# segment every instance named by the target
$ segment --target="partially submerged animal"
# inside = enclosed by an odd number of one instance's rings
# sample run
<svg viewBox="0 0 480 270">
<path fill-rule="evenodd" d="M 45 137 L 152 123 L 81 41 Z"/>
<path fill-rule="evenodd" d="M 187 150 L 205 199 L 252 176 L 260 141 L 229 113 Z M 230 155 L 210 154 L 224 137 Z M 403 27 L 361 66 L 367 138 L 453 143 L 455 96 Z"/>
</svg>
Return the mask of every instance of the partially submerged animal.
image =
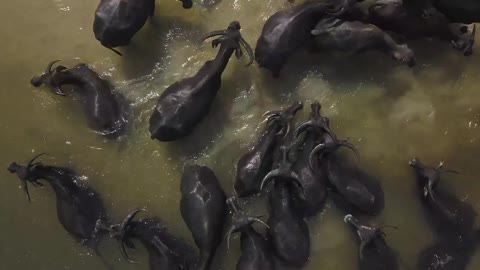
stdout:
<svg viewBox="0 0 480 270">
<path fill-rule="evenodd" d="M 319 174 L 326 173 L 328 177 L 328 184 L 332 191 L 330 194 L 339 207 L 348 212 L 359 212 L 363 214 L 376 215 L 380 213 L 384 206 L 384 195 L 379 181 L 374 177 L 353 165 L 347 163 L 347 161 L 340 157 L 335 152 L 342 146 L 350 149 L 356 153 L 357 157 L 359 157 L 358 151 L 352 144 L 345 140 L 339 140 L 333 132 L 329 129 L 330 133 L 324 133 L 322 142 L 313 149 L 310 155 L 310 162 L 312 170 L 316 170 Z M 320 162 L 320 169 L 315 166 L 315 162 Z M 329 122 L 327 118 L 325 122 L 329 128 Z"/>
<path fill-rule="evenodd" d="M 466 25 L 453 24 L 442 14 L 438 12 L 434 12 L 426 15 L 423 11 L 408 3 L 406 3 L 401 0 L 379 0 L 369 8 L 369 21 L 386 31 L 391 31 L 396 33 L 408 40 L 413 40 L 430 37 L 451 43 L 456 50 L 461 51 L 465 56 L 469 56 L 473 53 L 473 49 L 476 26 L 470 31 Z"/>
<path fill-rule="evenodd" d="M 424 165 L 418 159 L 414 158 L 408 163 L 415 169 L 420 198 L 426 210 L 427 218 L 439 236 L 443 238 L 456 238 L 460 237 L 464 238 L 473 232 L 476 214 L 472 205 L 458 198 L 454 195 L 438 186 L 441 175 L 447 173 L 456 173 L 455 171 L 443 169 L 443 162 L 436 168 Z"/>
<path fill-rule="evenodd" d="M 399 269 L 397 260 L 395 255 L 384 239 L 386 235 L 381 229 L 387 226 L 373 226 L 373 227 L 363 224 L 356 218 L 349 214 L 345 216 L 344 221 L 352 226 L 358 237 L 360 243 L 358 260 L 359 270 L 394 270 Z M 426 267 L 421 269 L 427 269 Z"/>
<path fill-rule="evenodd" d="M 300 210 L 305 217 L 313 216 L 323 208 L 326 200 L 326 187 L 328 179 L 326 173 L 320 170 L 320 166 L 313 160 L 316 171 L 311 168 L 309 160 L 310 154 L 314 148 L 321 140 L 323 133 L 330 132 L 329 128 L 325 121 L 326 118 L 322 117 L 320 113 L 321 105 L 317 102 L 311 103 L 311 112 L 309 120 L 303 123 L 296 129 L 295 134 L 296 139 L 292 147 L 290 156 L 294 156 L 293 169 L 298 175 L 304 189 L 305 195 L 305 199 L 296 201 L 296 208 Z"/>
<path fill-rule="evenodd" d="M 229 207 L 232 221 L 227 233 L 227 237 L 228 247 L 229 247 L 230 238 L 234 233 L 241 232 L 241 255 L 237 264 L 236 270 L 274 270 L 275 268 L 274 255 L 271 248 L 270 242 L 253 228 L 252 225 L 255 222 L 262 224 L 268 228 L 268 225 L 261 220 L 257 218 L 247 216 L 238 204 L 236 197 L 232 197 L 227 200 L 227 204 Z"/>
<path fill-rule="evenodd" d="M 108 81 L 104 80 L 94 71 L 85 64 L 78 64 L 71 68 L 67 68 L 61 65 L 52 69 L 54 64 L 60 60 L 56 60 L 48 64 L 45 72 L 40 76 L 31 78 L 31 84 L 35 87 L 45 86 L 50 89 L 53 93 L 63 96 L 67 95 L 62 89 L 63 86 L 68 85 L 75 86 L 73 93 L 79 97 L 83 105 L 89 126 L 96 131 L 106 136 L 115 138 L 123 134 L 127 126 L 127 114 L 126 109 L 122 103 L 123 97 L 113 91 L 113 88 Z"/>
<path fill-rule="evenodd" d="M 314 47 L 316 51 L 329 51 L 334 50 L 355 53 L 359 53 L 371 50 L 379 50 L 391 56 L 392 58 L 407 64 L 409 66 L 415 66 L 415 53 L 405 44 L 399 44 L 386 32 L 374 25 L 357 21 L 349 21 L 332 17 L 320 20 L 311 32 L 315 38 Z"/>
<path fill-rule="evenodd" d="M 266 22 L 263 28 L 255 49 L 255 58 L 260 67 L 263 67 L 271 71 L 274 77 L 278 77 L 282 68 L 288 59 L 294 52 L 308 44 L 312 39 L 310 32 L 318 21 L 324 16 L 328 14 L 339 14 L 344 11 L 350 0 L 346 0 L 339 4 L 316 2 L 305 3 L 285 10 L 280 11 L 272 15 Z"/>
<path fill-rule="evenodd" d="M 290 132 L 291 121 L 297 112 L 303 108 L 303 104 L 300 102 L 296 102 L 284 110 L 268 112 L 263 115 L 268 116 L 267 124 L 258 141 L 251 151 L 248 152 L 241 156 L 237 164 L 237 169 L 234 187 L 236 192 L 239 197 L 244 197 L 252 195 L 260 191 L 261 182 L 267 174 L 267 173 L 271 171 L 275 149 L 278 144 L 278 138 L 287 136 Z"/>
<path fill-rule="evenodd" d="M 112 48 L 128 45 L 133 37 L 144 25 L 149 17 L 154 15 L 155 5 L 155 0 L 101 0 L 101 1 L 95 12 L 95 17 L 93 27 L 93 29 L 96 39 L 100 41 L 102 45 L 120 55 L 122 54 Z M 184 8 L 192 8 L 192 0 L 181 0 Z"/>
<path fill-rule="evenodd" d="M 80 179 L 76 172 L 68 168 L 63 167 L 43 165 L 41 162 L 34 162 L 44 154 L 39 154 L 32 159 L 27 165 L 21 165 L 14 162 L 9 165 L 8 170 L 11 173 L 15 173 L 19 178 L 23 189 L 30 203 L 30 194 L 28 188 L 29 183 L 36 187 L 44 187 L 38 180 L 44 180 L 52 187 L 55 193 L 57 201 L 57 216 L 59 221 L 67 232 L 76 240 L 82 244 L 95 249 L 99 239 L 100 234 L 105 227 L 105 219 L 106 215 L 103 203 L 99 195 L 92 188 L 80 184 Z"/>
<path fill-rule="evenodd" d="M 480 233 L 477 231 L 471 235 L 462 239 L 454 239 L 448 238 L 439 240 L 424 250 L 420 252 L 417 262 L 417 269 L 430 269 L 453 270 L 465 270 L 469 264 L 480 243 Z"/>
<path fill-rule="evenodd" d="M 431 1 L 434 6 L 450 20 L 454 22 L 463 23 L 476 23 L 480 22 L 480 1 L 476 0 L 454 0 L 456 1 L 448 0 L 425 0 L 427 1 Z"/>
<path fill-rule="evenodd" d="M 183 219 L 192 233 L 194 240 L 200 251 L 200 261 L 195 269 L 202 270 L 208 270 L 216 251 L 222 240 L 223 235 L 222 233 L 227 213 L 226 196 L 219 183 L 217 178 L 212 170 L 205 166 L 195 166 L 189 166 L 185 169 L 181 179 L 181 195 L 180 208 Z"/>
<path fill-rule="evenodd" d="M 163 141 L 174 141 L 189 135 L 194 129 L 207 115 L 218 91 L 221 87 L 221 76 L 227 65 L 233 52 L 239 60 L 242 55 L 241 47 L 244 48 L 251 59 L 247 66 L 253 62 L 253 53 L 250 47 L 240 34 L 240 25 L 238 21 L 232 21 L 226 30 L 215 31 L 206 35 L 203 40 L 216 36 L 221 36 L 212 41 L 212 47 L 221 46 L 215 60 L 207 61 L 193 77 L 187 78 L 174 83 L 165 90 L 159 98 L 156 106 L 150 118 L 149 130 L 151 134 L 151 138 Z"/>
<path fill-rule="evenodd" d="M 195 269 L 198 259 L 193 248 L 183 240 L 177 238 L 168 232 L 165 224 L 160 219 L 154 218 L 146 218 L 136 221 L 134 219 L 137 214 L 146 211 L 145 209 L 137 209 L 128 214 L 124 221 L 119 224 L 111 225 L 111 236 L 119 241 L 120 247 L 122 254 L 127 261 L 134 263 L 127 253 L 127 248 L 136 248 L 132 241 L 134 239 L 138 240 L 144 245 L 148 252 L 149 256 L 149 264 L 151 270 L 168 270 Z"/>
<path fill-rule="evenodd" d="M 296 267 L 303 267 L 308 261 L 310 254 L 310 240 L 309 229 L 304 219 L 303 213 L 296 211 L 294 204 L 294 195 L 305 200 L 305 191 L 299 176 L 291 169 L 291 164 L 288 160 L 288 151 L 286 147 L 282 147 L 281 150 L 283 154 L 282 160 L 277 164 L 277 168 L 271 171 L 264 179 L 261 186 L 262 190 L 270 182 L 274 183 L 273 188 L 270 192 L 269 197 L 270 207 L 269 218 L 267 223 L 270 228 L 268 232 L 276 255 L 286 263 Z"/>
</svg>

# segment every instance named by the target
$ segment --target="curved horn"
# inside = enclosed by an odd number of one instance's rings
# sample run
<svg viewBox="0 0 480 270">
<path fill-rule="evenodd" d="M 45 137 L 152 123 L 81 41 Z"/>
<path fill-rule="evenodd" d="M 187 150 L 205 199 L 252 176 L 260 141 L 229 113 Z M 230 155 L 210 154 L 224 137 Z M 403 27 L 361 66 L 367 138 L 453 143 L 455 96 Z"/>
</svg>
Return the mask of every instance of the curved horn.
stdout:
<svg viewBox="0 0 480 270">
<path fill-rule="evenodd" d="M 227 250 L 231 249 L 230 248 L 230 241 L 231 235 L 235 233 L 237 230 L 237 229 L 235 225 L 232 225 L 228 231 L 225 236 L 226 239 L 227 237 Z"/>
<path fill-rule="evenodd" d="M 313 172 L 316 172 L 316 170 L 313 165 L 314 163 L 314 159 L 318 151 L 319 152 L 323 150 L 323 149 L 327 147 L 327 145 L 323 143 L 322 143 L 318 145 L 311 151 L 309 159 L 309 163 L 310 167 Z"/>
<path fill-rule="evenodd" d="M 295 139 L 299 139 L 298 138 L 300 135 L 302 133 L 308 128 L 312 126 L 312 121 L 310 120 L 308 121 L 307 121 L 301 124 L 295 131 L 294 135 Z"/>
<path fill-rule="evenodd" d="M 289 133 L 291 128 L 290 122 L 289 124 L 288 122 L 285 126 L 281 126 L 283 127 L 276 133 L 276 136 L 278 136 L 282 135 L 283 132 L 283 139 L 285 139 Z M 286 130 L 285 132 L 283 131 Z"/>
<path fill-rule="evenodd" d="M 246 66 L 250 66 L 254 61 L 254 53 L 252 49 L 248 43 L 246 42 L 242 36 L 240 36 L 239 41 L 240 45 L 243 46 L 246 51 L 248 55 L 250 60 L 249 61 Z"/>
<path fill-rule="evenodd" d="M 275 170 L 270 171 L 264 178 L 262 181 L 260 188 L 260 190 L 263 190 L 266 185 L 267 184 L 271 181 L 276 177 L 281 175 L 281 173 L 279 169 L 275 169 Z"/>
<path fill-rule="evenodd" d="M 136 263 L 138 262 L 131 260 L 129 256 L 126 249 L 124 241 L 127 233 L 127 227 L 129 224 L 138 213 L 143 212 L 147 212 L 147 210 L 145 209 L 137 209 L 128 214 L 127 216 L 121 224 L 119 228 L 120 232 L 119 242 L 121 251 L 122 254 L 127 261 L 131 263 Z"/>
<path fill-rule="evenodd" d="M 107 47 L 106 45 L 106 48 L 112 51 L 118 55 L 121 56 L 122 56 L 124 55 L 117 50 L 111 47 Z"/>
<path fill-rule="evenodd" d="M 279 116 L 281 113 L 281 111 L 269 111 L 265 112 L 263 115 L 262 113 L 262 118 L 266 117 L 269 116 L 267 117 L 275 116 Z"/>
<path fill-rule="evenodd" d="M 270 226 L 260 219 L 258 218 L 253 217 L 249 217 L 247 218 L 250 224 L 254 224 L 252 223 L 257 222 L 263 225 L 267 228 L 270 229 Z"/>
<path fill-rule="evenodd" d="M 45 73 L 47 74 L 52 73 L 52 66 L 56 63 L 60 61 L 61 60 L 55 60 L 51 62 L 47 65 Z"/>
<path fill-rule="evenodd" d="M 356 147 L 352 144 L 345 140 L 346 141 L 341 141 L 337 144 L 340 146 L 343 146 L 348 148 L 351 149 L 356 155 L 358 160 L 359 158 L 360 160 L 360 155 Z"/>
<path fill-rule="evenodd" d="M 209 33 L 208 33 L 202 38 L 202 42 L 209 38 L 216 36 L 220 36 L 227 35 L 226 31 L 224 30 L 220 30 L 216 31 L 213 31 Z"/>
<path fill-rule="evenodd" d="M 441 174 L 450 173 L 455 174 L 459 174 L 461 173 L 455 170 L 443 170 L 438 172 Z"/>
<path fill-rule="evenodd" d="M 27 169 L 30 169 L 33 164 L 34 161 L 40 157 L 46 154 L 47 153 L 41 153 L 32 158 L 27 165 Z"/>
</svg>

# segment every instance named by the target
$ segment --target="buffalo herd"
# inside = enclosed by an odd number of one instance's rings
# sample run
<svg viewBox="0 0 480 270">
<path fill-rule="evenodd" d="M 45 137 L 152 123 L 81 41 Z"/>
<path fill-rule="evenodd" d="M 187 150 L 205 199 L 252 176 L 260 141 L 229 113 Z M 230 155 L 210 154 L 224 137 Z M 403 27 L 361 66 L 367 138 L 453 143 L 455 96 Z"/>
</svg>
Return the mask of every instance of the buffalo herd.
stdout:
<svg viewBox="0 0 480 270">
<path fill-rule="evenodd" d="M 358 270 L 397 270 L 401 259 L 385 239 L 385 229 L 392 226 L 373 224 L 371 218 L 382 213 L 385 203 L 381 181 L 354 160 L 361 158 L 358 149 L 347 140 L 338 138 L 331 127 L 329 119 L 321 114 L 321 104 L 313 101 L 309 118 L 295 127 L 295 116 L 305 105 L 301 102 L 294 102 L 289 106 L 265 113 L 264 126 L 249 150 L 239 157 L 233 187 L 234 195 L 226 194 L 213 170 L 205 166 L 191 165 L 185 167 L 180 182 L 180 213 L 192 235 L 196 247 L 171 233 L 159 217 L 138 218 L 138 214 L 147 215 L 147 209 L 135 209 L 123 221 L 115 222 L 109 219 L 100 195 L 94 190 L 78 181 L 80 174 L 69 168 L 47 165 L 37 161 L 42 154 L 35 156 L 25 165 L 14 162 L 8 166 L 8 171 L 17 175 L 30 203 L 29 185 L 41 188 L 46 182 L 53 188 L 57 199 L 57 218 L 66 231 L 81 244 L 90 247 L 98 254 L 97 245 L 102 236 L 107 235 L 118 242 L 121 254 L 128 262 L 134 262 L 128 251 L 135 248 L 135 239 L 148 250 L 150 270 L 211 269 L 218 248 L 225 239 L 229 249 L 231 235 L 240 234 L 241 253 L 237 265 L 237 270 L 264 270 L 305 267 L 312 256 L 308 221 L 323 210 L 328 198 L 343 213 L 344 221 L 353 231 L 350 239 L 358 243 Z M 160 96 L 149 121 L 149 131 L 152 139 L 164 142 L 180 140 L 202 126 L 202 120 L 207 116 L 222 85 L 222 75 L 233 54 L 238 59 L 248 56 L 247 68 L 254 62 L 271 72 L 274 78 L 280 78 L 282 69 L 295 52 L 305 48 L 310 54 L 337 50 L 358 53 L 370 50 L 378 50 L 410 67 L 416 64 L 415 54 L 407 42 L 430 37 L 449 44 L 466 57 L 472 55 L 476 28 L 469 24 L 480 21 L 480 2 L 473 0 L 378 0 L 365 7 L 361 0 L 335 0 L 327 3 L 319 1 L 295 4 L 268 17 L 254 51 L 240 33 L 241 27 L 239 21 L 233 21 L 224 29 L 207 33 L 202 40 L 213 38 L 212 47 L 219 50 L 214 59 L 205 62 L 194 76 L 179 80 L 166 88 Z M 419 254 L 416 269 L 423 270 L 436 269 L 461 270 L 466 268 L 480 241 L 480 231 L 475 225 L 476 214 L 472 205 L 438 186 L 441 175 L 457 171 L 443 169 L 443 163 L 436 167 L 427 166 L 415 158 L 409 162 L 416 176 L 418 202 L 434 235 L 434 243 Z M 75 96 L 82 103 L 89 127 L 106 138 L 112 140 L 125 135 L 132 115 L 125 98 L 108 82 L 83 62 L 69 68 L 58 64 L 58 60 L 48 64 L 44 73 L 30 80 L 34 87 L 44 87 L 63 97 Z M 116 47 L 127 46 L 133 37 L 154 14 L 155 0 L 101 0 L 95 13 L 94 34 L 101 44 L 121 55 Z M 268 218 L 247 215 L 238 202 L 259 194 L 267 195 Z M 192 0 L 181 0 L 184 9 L 193 8 Z M 354 158 L 339 154 L 339 148 L 348 149 Z M 199 1 L 201 5 L 210 6 L 216 1 Z M 72 91 L 64 91 L 66 85 L 74 87 Z"/>
</svg>

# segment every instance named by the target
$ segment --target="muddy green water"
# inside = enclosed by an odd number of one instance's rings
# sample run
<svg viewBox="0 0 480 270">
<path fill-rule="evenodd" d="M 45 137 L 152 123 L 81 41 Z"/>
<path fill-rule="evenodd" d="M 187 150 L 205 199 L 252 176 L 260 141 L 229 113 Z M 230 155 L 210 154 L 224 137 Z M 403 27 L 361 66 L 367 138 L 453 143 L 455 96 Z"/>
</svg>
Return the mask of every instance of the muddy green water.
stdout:
<svg viewBox="0 0 480 270">
<path fill-rule="evenodd" d="M 172 0 L 157 1 L 155 16 L 137 35 L 130 47 L 123 49 L 125 57 L 119 57 L 99 45 L 92 32 L 93 15 L 99 0 L 47 0 L 41 1 L 17 0 L 4 2 L 0 8 L 2 47 L 0 66 L 0 146 L 0 269 L 73 269 L 106 269 L 101 261 L 67 235 L 57 220 L 54 193 L 50 188 L 38 189 L 31 188 L 32 204 L 28 204 L 16 177 L 4 170 L 11 161 L 25 162 L 36 153 L 49 152 L 42 162 L 71 167 L 89 178 L 84 181 L 100 193 L 113 220 L 117 220 L 136 207 L 147 207 L 151 216 L 162 217 L 172 233 L 193 242 L 179 212 L 179 179 L 184 165 L 193 162 L 210 166 L 216 173 L 226 191 L 231 195 L 236 162 L 258 135 L 262 113 L 297 100 L 305 102 L 305 109 L 297 118 L 297 122 L 308 116 L 310 102 L 319 100 L 339 137 L 348 137 L 359 148 L 362 158 L 359 165 L 380 178 L 386 197 L 385 212 L 372 221 L 398 226 L 399 230 L 387 230 L 387 240 L 401 258 L 401 269 L 413 269 L 419 251 L 431 243 L 432 237 L 415 193 L 415 179 L 407 161 L 414 156 L 432 164 L 444 159 L 448 168 L 459 170 L 462 175 L 445 177 L 441 185 L 454 191 L 480 211 L 480 177 L 478 160 L 480 151 L 480 45 L 472 58 L 461 57 L 447 45 L 430 40 L 412 44 L 417 53 L 417 67 L 410 69 L 397 63 L 380 53 L 371 53 L 355 56 L 340 54 L 308 55 L 301 52 L 289 62 L 278 81 L 255 65 L 245 69 L 243 62 L 232 59 L 223 77 L 223 86 L 209 115 L 189 138 L 170 144 L 149 140 L 148 119 L 157 98 L 168 85 L 193 73 L 217 52 L 208 45 L 196 41 L 207 31 L 223 29 L 234 19 L 241 21 L 243 37 L 254 47 L 267 16 L 287 6 L 284 0 L 224 0 L 210 11 L 197 5 L 191 10 L 183 10 L 179 2 Z M 29 83 L 30 77 L 43 71 L 47 62 L 62 58 L 64 66 L 85 62 L 114 83 L 117 89 L 130 100 L 134 115 L 129 135 L 119 141 L 107 141 L 87 128 L 82 109 L 75 101 L 57 96 L 44 89 L 34 89 Z M 341 212 L 328 204 L 324 212 L 310 222 L 312 242 L 311 259 L 306 269 L 356 270 L 357 252 L 354 235 L 342 221 Z M 131 255 L 142 263 L 132 266 L 122 259 L 115 242 L 107 239 L 99 247 L 104 258 L 118 269 L 149 269 L 145 251 L 141 246 Z M 212 269 L 234 269 L 239 253 L 239 239 L 235 238 L 228 253 L 223 243 Z M 257 198 L 244 207 L 255 214 L 266 214 L 264 198 Z M 480 269 L 480 258 L 477 254 L 468 269 Z"/>
</svg>

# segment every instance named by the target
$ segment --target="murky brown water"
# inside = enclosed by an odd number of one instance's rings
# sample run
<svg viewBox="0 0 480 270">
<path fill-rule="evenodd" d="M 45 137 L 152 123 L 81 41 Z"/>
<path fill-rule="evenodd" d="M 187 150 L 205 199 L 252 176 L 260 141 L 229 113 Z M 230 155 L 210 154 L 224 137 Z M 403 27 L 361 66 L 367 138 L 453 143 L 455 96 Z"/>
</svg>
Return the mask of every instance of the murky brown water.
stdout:
<svg viewBox="0 0 480 270">
<path fill-rule="evenodd" d="M 276 81 L 256 66 L 245 68 L 244 63 L 232 59 L 223 77 L 223 86 L 207 119 L 185 140 L 168 144 L 150 140 L 148 132 L 148 119 L 157 98 L 166 87 L 177 80 L 195 73 L 202 63 L 215 55 L 216 50 L 197 41 L 202 33 L 225 28 L 231 20 L 238 19 L 243 27 L 242 34 L 253 47 L 267 17 L 287 5 L 284 0 L 225 0 L 213 9 L 207 10 L 197 6 L 185 12 L 175 0 L 157 1 L 155 18 L 136 36 L 131 47 L 124 49 L 125 57 L 118 57 L 98 44 L 92 33 L 93 14 L 99 0 L 49 0 L 39 1 L 17 0 L 4 2 L 0 8 L 2 47 L 0 71 L 0 113 L 1 146 L 0 164 L 3 169 L 12 161 L 26 161 L 36 153 L 49 152 L 44 162 L 71 167 L 88 177 L 87 182 L 101 194 L 113 219 L 119 219 L 135 207 L 147 207 L 150 215 L 161 217 L 173 233 L 193 242 L 179 212 L 179 180 L 184 164 L 196 162 L 210 166 L 217 174 L 227 192 L 232 193 L 236 161 L 256 136 L 263 111 L 285 105 L 294 100 L 305 101 L 306 108 L 297 119 L 301 121 L 308 115 L 310 102 L 319 100 L 339 137 L 349 137 L 360 149 L 362 157 L 360 165 L 380 178 L 386 195 L 386 209 L 375 221 L 398 226 L 400 230 L 388 230 L 388 243 L 395 249 L 402 260 L 402 269 L 413 269 L 419 251 L 431 243 L 432 237 L 415 193 L 415 180 L 407 161 L 416 155 L 429 164 L 444 159 L 448 167 L 461 171 L 461 175 L 446 178 L 441 184 L 454 190 L 480 210 L 480 182 L 478 169 L 480 128 L 480 45 L 472 58 L 461 57 L 447 45 L 432 41 L 424 41 L 413 44 L 418 56 L 418 66 L 412 69 L 400 65 L 378 52 L 355 56 L 340 54 L 312 56 L 300 53 L 288 63 L 281 80 Z M 16 177 L 1 169 L 0 177 L 0 269 L 104 269 L 102 262 L 68 236 L 57 220 L 54 194 L 50 188 L 31 190 L 32 204 L 27 204 Z M 28 84 L 31 77 L 43 71 L 46 64 L 53 59 L 62 59 L 64 64 L 88 63 L 110 80 L 132 102 L 134 117 L 133 126 L 127 137 L 119 141 L 105 141 L 87 128 L 81 107 L 74 101 L 56 96 L 44 89 L 35 89 Z M 306 269 L 347 270 L 356 269 L 357 253 L 354 236 L 343 222 L 340 212 L 329 205 L 322 214 L 310 222 L 312 238 L 312 258 Z M 101 253 L 117 269 L 149 269 L 145 250 L 140 248 L 133 256 L 143 263 L 132 266 L 122 259 L 114 240 L 102 241 Z M 239 253 L 239 242 L 236 238 L 229 253 L 222 245 L 212 269 L 234 269 Z M 256 213 L 265 213 L 264 199 L 256 199 L 249 208 Z M 477 254 L 468 269 L 480 269 L 480 258 Z"/>
</svg>

